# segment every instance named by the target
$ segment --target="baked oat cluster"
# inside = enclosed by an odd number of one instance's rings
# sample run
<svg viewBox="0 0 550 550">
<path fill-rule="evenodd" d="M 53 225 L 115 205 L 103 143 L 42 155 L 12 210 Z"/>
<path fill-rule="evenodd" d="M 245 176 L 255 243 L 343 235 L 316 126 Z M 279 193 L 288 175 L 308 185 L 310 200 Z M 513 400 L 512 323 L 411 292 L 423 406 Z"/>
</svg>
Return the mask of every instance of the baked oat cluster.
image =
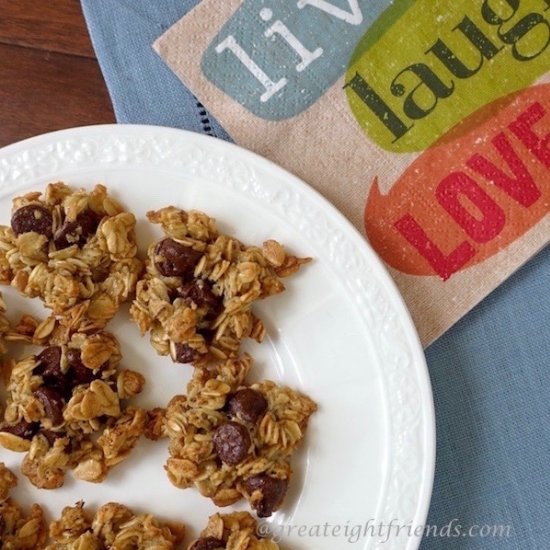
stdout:
<svg viewBox="0 0 550 550">
<path fill-rule="evenodd" d="M 92 331 L 103 328 L 115 314 L 122 303 L 131 297 L 143 265 L 136 257 L 135 216 L 125 211 L 108 193 L 104 186 L 98 185 L 90 192 L 80 189 L 75 191 L 63 183 L 48 184 L 45 193 L 32 192 L 13 200 L 11 227 L 0 226 L 0 283 L 10 284 L 29 297 L 39 297 L 61 322 L 74 330 Z"/>
<path fill-rule="evenodd" d="M 136 514 L 129 508 L 119 503 L 108 503 L 99 508 L 93 517 L 86 511 L 83 503 L 79 502 L 74 506 L 64 508 L 61 518 L 50 525 L 49 532 L 50 540 L 45 550 L 134 550 L 139 549 L 162 550 L 171 550 L 177 547 L 183 539 L 185 534 L 185 525 L 174 522 L 161 522 L 150 514 Z"/>
<path fill-rule="evenodd" d="M 301 259 L 288 254 L 278 242 L 271 240 L 264 243 L 262 248 L 246 246 L 235 238 L 219 233 L 214 219 L 199 211 L 184 211 L 171 206 L 146 214 L 152 223 L 161 225 L 167 237 L 149 247 L 144 278 L 137 284 L 136 299 L 131 308 L 131 315 L 143 334 L 149 331 L 152 345 L 161 356 L 170 354 L 174 362 L 203 364 L 211 358 L 223 359 L 237 354 L 243 338 L 252 338 L 259 342 L 265 337 L 265 327 L 252 311 L 254 301 L 280 293 L 285 289 L 281 279 L 294 273 L 310 259 Z"/>
<path fill-rule="evenodd" d="M 93 334 L 74 333 L 66 344 L 45 347 L 41 352 L 17 362 L 11 361 L 4 365 L 8 396 L 3 421 L 0 425 L 0 444 L 13 451 L 27 453 L 22 462 L 21 471 L 38 488 L 53 489 L 63 485 L 65 472 L 73 468 L 75 477 L 92 482 L 100 482 L 105 478 L 109 470 L 126 458 L 137 442 L 145 427 L 146 415 L 143 410 L 128 405 L 127 400 L 141 392 L 145 379 L 137 372 L 119 368 L 121 357 L 118 341 L 106 331 Z"/>
<path fill-rule="evenodd" d="M 216 505 L 223 507 L 234 503 L 244 497 L 260 517 L 269 517 L 283 502 L 292 472 L 290 461 L 291 455 L 302 441 L 310 415 L 317 409 L 315 403 L 304 395 L 270 381 L 249 385 L 245 381 L 251 365 L 251 356 L 245 355 L 240 358 L 231 358 L 217 365 L 196 369 L 187 387 L 187 395 L 173 397 L 166 410 L 165 431 L 170 440 L 169 448 L 170 456 L 165 467 L 172 484 L 181 488 L 196 487 L 202 495 L 211 498 Z"/>
<path fill-rule="evenodd" d="M 10 492 L 17 484 L 17 477 L 0 461 L 0 547 L 4 550 L 31 550 L 43 548 L 47 538 L 47 530 L 42 509 L 39 505 L 33 504 L 29 515 L 25 515 L 22 508 L 10 497 Z"/>
<path fill-rule="evenodd" d="M 210 517 L 206 528 L 201 532 L 201 536 L 197 539 L 189 546 L 188 550 L 279 550 L 279 546 L 271 540 L 257 537 L 258 526 L 257 522 L 248 512 L 236 512 L 231 514 L 216 514 Z"/>
</svg>

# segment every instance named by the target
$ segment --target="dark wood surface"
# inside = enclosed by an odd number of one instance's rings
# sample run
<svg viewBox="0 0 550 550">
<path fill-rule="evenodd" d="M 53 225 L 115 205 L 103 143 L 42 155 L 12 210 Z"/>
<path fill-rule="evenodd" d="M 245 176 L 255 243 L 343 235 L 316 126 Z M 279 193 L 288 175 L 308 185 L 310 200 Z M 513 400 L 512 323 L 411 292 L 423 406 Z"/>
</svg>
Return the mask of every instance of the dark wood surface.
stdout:
<svg viewBox="0 0 550 550">
<path fill-rule="evenodd" d="M 0 147 L 42 133 L 75 126 L 114 122 L 114 116 L 107 90 L 94 53 L 78 0 L 0 0 Z"/>
</svg>

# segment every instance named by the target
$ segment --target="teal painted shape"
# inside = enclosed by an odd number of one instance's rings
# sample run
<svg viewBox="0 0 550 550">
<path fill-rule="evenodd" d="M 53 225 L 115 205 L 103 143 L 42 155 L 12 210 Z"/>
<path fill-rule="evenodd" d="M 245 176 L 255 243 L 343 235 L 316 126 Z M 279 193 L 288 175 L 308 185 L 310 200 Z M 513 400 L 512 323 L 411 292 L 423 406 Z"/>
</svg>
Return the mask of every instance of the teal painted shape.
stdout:
<svg viewBox="0 0 550 550">
<path fill-rule="evenodd" d="M 357 0 L 363 20 L 356 26 L 309 4 L 299 9 L 299 0 L 245 0 L 233 16 L 223 27 L 204 53 L 201 63 L 203 73 L 216 86 L 255 115 L 267 120 L 279 121 L 293 117 L 304 111 L 322 96 L 345 72 L 356 45 L 381 14 L 395 2 L 391 0 Z M 267 89 L 238 58 L 229 48 L 219 53 L 215 49 L 231 35 L 256 65 L 275 83 L 287 78 L 287 84 L 265 101 L 261 99 Z M 300 72 L 295 68 L 301 61 L 300 55 L 278 34 L 266 38 L 265 33 L 277 21 L 281 21 L 308 51 L 312 52 L 321 47 L 324 53 Z M 352 15 L 349 0 L 328 0 L 329 4 Z M 263 20 L 259 13 L 266 9 L 270 10 L 272 17 L 267 21 Z"/>
</svg>

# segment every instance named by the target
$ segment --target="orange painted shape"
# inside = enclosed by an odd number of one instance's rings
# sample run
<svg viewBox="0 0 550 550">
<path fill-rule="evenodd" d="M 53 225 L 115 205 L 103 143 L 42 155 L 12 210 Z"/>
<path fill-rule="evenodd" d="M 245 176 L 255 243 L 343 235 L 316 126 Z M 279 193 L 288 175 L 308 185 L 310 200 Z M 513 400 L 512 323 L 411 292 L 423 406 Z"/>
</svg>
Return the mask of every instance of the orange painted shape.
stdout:
<svg viewBox="0 0 550 550">
<path fill-rule="evenodd" d="M 511 97 L 504 108 L 489 119 L 483 114 L 494 110 L 494 105 L 489 104 L 460 123 L 461 128 L 473 126 L 473 120 L 483 123 L 450 142 L 447 134 L 411 164 L 386 195 L 381 195 L 376 178 L 370 190 L 364 214 L 366 232 L 371 243 L 387 264 L 404 273 L 415 275 L 437 275 L 446 280 L 456 272 L 481 262 L 508 246 L 550 212 L 550 83 L 529 88 Z M 406 228 L 415 228 L 413 233 L 425 239 L 422 245 L 412 237 L 406 238 Z M 456 258 L 446 266 L 438 263 L 452 257 Z M 456 259 L 457 250 L 463 250 L 462 261 Z M 459 185 L 449 186 L 449 179 L 458 181 Z M 458 135 L 457 128 L 452 128 L 448 134 Z M 464 254 L 469 249 L 473 249 L 475 254 Z"/>
</svg>

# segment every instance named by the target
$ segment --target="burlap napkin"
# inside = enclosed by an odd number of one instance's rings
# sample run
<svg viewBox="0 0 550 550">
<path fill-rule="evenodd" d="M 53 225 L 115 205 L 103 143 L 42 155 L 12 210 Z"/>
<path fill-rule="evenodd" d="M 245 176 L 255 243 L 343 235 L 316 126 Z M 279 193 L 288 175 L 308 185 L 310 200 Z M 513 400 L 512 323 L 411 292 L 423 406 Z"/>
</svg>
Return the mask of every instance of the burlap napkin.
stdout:
<svg viewBox="0 0 550 550">
<path fill-rule="evenodd" d="M 433 0 L 295 0 L 286 2 L 261 0 L 205 0 L 155 42 L 157 52 L 221 123 L 236 142 L 284 166 L 320 191 L 362 231 L 387 265 L 407 303 L 425 345 L 434 340 L 550 240 L 550 22 L 550 0 L 459 0 L 452 2 Z"/>
</svg>

